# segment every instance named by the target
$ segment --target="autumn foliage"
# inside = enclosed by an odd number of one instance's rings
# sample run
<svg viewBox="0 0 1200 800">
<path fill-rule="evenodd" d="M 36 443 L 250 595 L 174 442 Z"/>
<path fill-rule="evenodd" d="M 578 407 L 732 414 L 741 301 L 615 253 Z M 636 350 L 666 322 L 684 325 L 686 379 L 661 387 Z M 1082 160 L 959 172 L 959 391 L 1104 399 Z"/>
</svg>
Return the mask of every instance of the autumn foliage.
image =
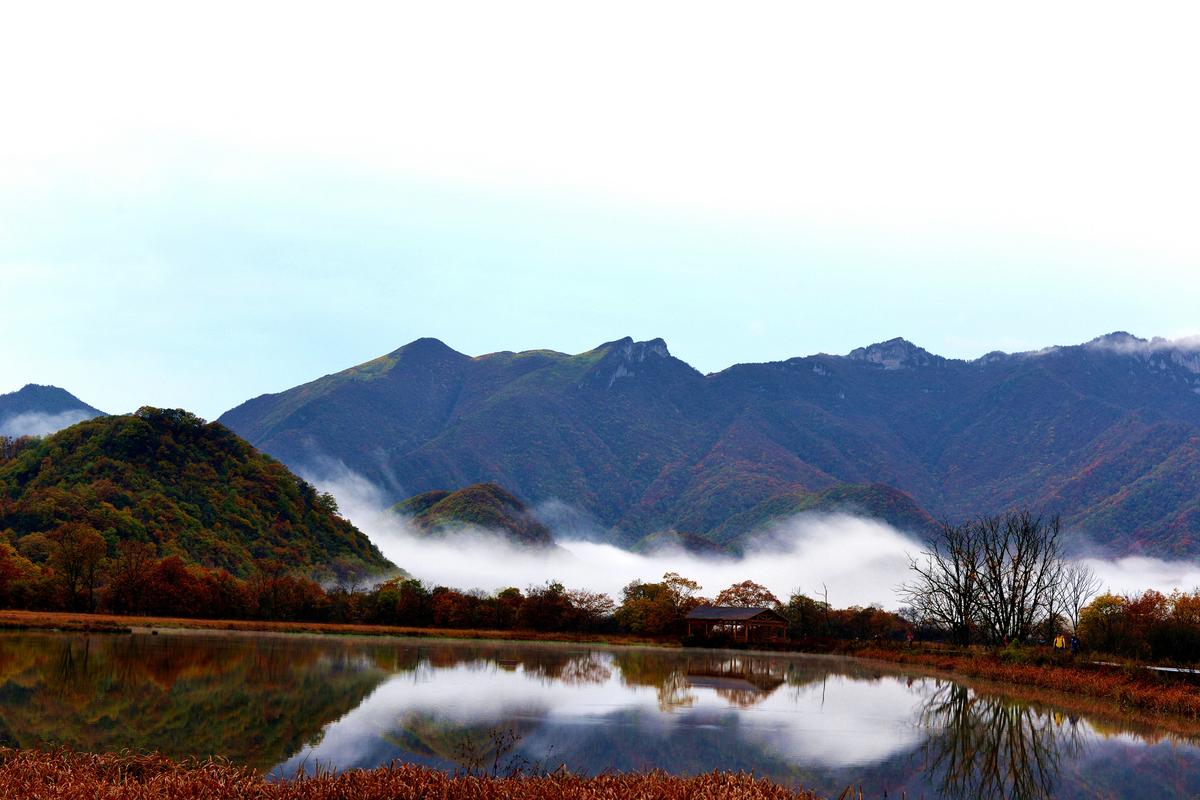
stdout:
<svg viewBox="0 0 1200 800">
<path fill-rule="evenodd" d="M 277 560 L 319 577 L 337 577 L 345 566 L 378 573 L 391 566 L 361 531 L 339 516 L 333 500 L 218 423 L 209 423 L 185 411 L 146 407 L 131 415 L 96 417 L 41 439 L 6 440 L 0 444 L 0 535 L 27 560 L 40 566 L 53 554 L 55 543 L 73 537 L 86 552 L 103 542 L 103 557 L 112 559 L 123 541 L 150 544 L 158 556 L 178 556 L 186 562 L 248 578 L 263 560 Z M 52 565 L 70 572 L 67 602 L 80 606 L 91 587 L 88 573 L 98 562 L 84 551 L 67 563 Z"/>
<path fill-rule="evenodd" d="M 1099 596 L 1081 611 L 1077 633 L 1087 649 L 1094 652 L 1132 659 L 1194 664 L 1200 661 L 1200 589 L 1190 593 L 1176 592 L 1166 595 L 1154 590 L 1148 590 L 1139 595 L 1124 596 L 1108 593 Z"/>
</svg>

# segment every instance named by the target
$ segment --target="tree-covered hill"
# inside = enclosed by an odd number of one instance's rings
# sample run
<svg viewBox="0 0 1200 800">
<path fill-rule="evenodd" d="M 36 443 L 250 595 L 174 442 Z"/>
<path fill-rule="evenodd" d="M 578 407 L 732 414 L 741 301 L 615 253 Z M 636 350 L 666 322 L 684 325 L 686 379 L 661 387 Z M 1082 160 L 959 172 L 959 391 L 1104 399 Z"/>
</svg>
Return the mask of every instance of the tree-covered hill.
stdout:
<svg viewBox="0 0 1200 800">
<path fill-rule="evenodd" d="M 208 423 L 186 411 L 143 408 L 134 414 L 91 419 L 44 438 L 26 440 L 0 454 L 0 535 L 34 560 L 48 548 L 45 540 L 66 523 L 83 523 L 101 533 L 112 556 L 121 540 L 152 542 L 159 556 L 177 555 L 189 563 L 222 568 L 244 578 L 267 560 L 319 577 L 331 575 L 336 570 L 384 571 L 392 566 L 360 531 L 337 514 L 336 504 L 271 457 L 260 452 L 220 423 Z"/>
<path fill-rule="evenodd" d="M 500 533 L 510 540 L 520 544 L 538 547 L 553 546 L 553 538 L 548 528 L 535 518 L 519 499 L 504 489 L 494 484 L 477 484 L 454 491 L 435 490 L 415 496 L 396 505 L 393 510 L 410 518 L 418 529 L 436 535 L 469 526 Z"/>
</svg>

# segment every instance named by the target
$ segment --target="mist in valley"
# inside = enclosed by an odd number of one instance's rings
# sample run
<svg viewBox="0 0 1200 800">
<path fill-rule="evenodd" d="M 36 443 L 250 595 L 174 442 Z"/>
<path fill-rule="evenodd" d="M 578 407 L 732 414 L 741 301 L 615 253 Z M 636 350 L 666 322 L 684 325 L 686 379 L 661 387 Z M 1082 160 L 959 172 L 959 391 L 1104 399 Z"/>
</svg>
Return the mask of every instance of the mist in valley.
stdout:
<svg viewBox="0 0 1200 800">
<path fill-rule="evenodd" d="M 619 601 L 622 588 L 632 580 L 657 581 L 669 570 L 700 582 L 702 595 L 712 597 L 731 584 L 748 579 L 763 584 L 784 601 L 796 589 L 816 598 L 828 591 L 828 601 L 836 607 L 877 604 L 892 610 L 899 606 L 896 588 L 908 578 L 909 557 L 918 555 L 924 547 L 918 538 L 880 521 L 847 514 L 804 513 L 771 525 L 751 541 L 742 555 L 701 555 L 674 548 L 639 554 L 598 540 L 601 532 L 584 513 L 570 513 L 570 507 L 558 501 L 548 507 L 556 512 L 543 516 L 555 535 L 557 546 L 544 551 L 516 545 L 494 532 L 467 525 L 438 537 L 419 530 L 403 516 L 392 511 L 380 487 L 336 462 L 322 462 L 318 468 L 304 471 L 305 477 L 337 499 L 341 513 L 359 527 L 393 563 L 429 584 L 489 592 L 511 586 L 523 588 L 556 579 L 568 588 L 605 592 Z M 1110 558 L 1080 557 L 1099 576 L 1103 591 L 1134 594 L 1150 588 L 1168 593 L 1175 589 L 1190 590 L 1200 585 L 1200 563 L 1139 557 Z"/>
<path fill-rule="evenodd" d="M 0 419 L 0 436 L 12 437 L 33 436 L 47 436 L 65 428 L 95 416 L 82 410 L 69 410 L 57 413 L 28 412 L 16 414 Z"/>
</svg>

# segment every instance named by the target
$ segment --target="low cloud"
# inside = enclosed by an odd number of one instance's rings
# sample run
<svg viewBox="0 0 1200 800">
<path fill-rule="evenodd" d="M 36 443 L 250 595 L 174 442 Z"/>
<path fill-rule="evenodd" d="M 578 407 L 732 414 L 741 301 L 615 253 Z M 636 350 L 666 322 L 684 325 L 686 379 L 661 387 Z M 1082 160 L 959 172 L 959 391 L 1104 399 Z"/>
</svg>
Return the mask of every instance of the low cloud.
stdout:
<svg viewBox="0 0 1200 800">
<path fill-rule="evenodd" d="M 1191 353 L 1200 352 L 1200 335 L 1189 336 L 1173 339 L 1158 337 L 1147 340 L 1128 334 L 1119 333 L 1097 338 L 1086 345 L 1091 348 L 1108 350 L 1122 354 L 1148 356 L 1163 352 L 1177 352 Z"/>
<path fill-rule="evenodd" d="M 1147 589 L 1156 589 L 1167 594 L 1174 590 L 1193 591 L 1200 587 L 1200 562 L 1172 561 L 1146 557 L 1125 557 L 1113 559 L 1086 558 L 1081 560 L 1093 569 L 1101 581 L 1103 591 L 1119 594 L 1139 594 Z"/>
<path fill-rule="evenodd" d="M 18 437 L 23 436 L 43 436 L 52 434 L 60 430 L 92 417 L 94 415 L 82 410 L 71 410 L 53 414 L 30 412 L 13 415 L 0 420 L 0 436 Z"/>
<path fill-rule="evenodd" d="M 703 596 L 712 597 L 735 582 L 750 579 L 766 586 L 784 601 L 796 588 L 816 598 L 827 588 L 829 602 L 836 607 L 876 604 L 894 610 L 900 606 L 895 589 L 908 578 L 908 557 L 922 551 L 922 543 L 885 523 L 846 514 L 800 514 L 769 527 L 738 556 L 710 556 L 674 549 L 639 554 L 597 540 L 600 530 L 593 520 L 561 503 L 543 507 L 556 512 L 547 518 L 559 546 L 546 552 L 517 546 L 492 531 L 465 526 L 440 539 L 418 534 L 405 518 L 389 511 L 384 495 L 370 481 L 338 464 L 326 463 L 320 471 L 304 473 L 313 483 L 334 494 L 344 515 L 365 532 L 391 561 L 430 584 L 491 591 L 510 586 L 522 588 L 554 579 L 569 587 L 604 592 L 619 600 L 621 590 L 630 580 L 657 581 L 670 570 L 700 582 Z M 1101 578 L 1102 590 L 1131 595 L 1152 588 L 1166 593 L 1200 587 L 1200 563 L 1140 557 L 1108 558 L 1080 558 Z"/>
<path fill-rule="evenodd" d="M 383 494 L 365 478 L 342 467 L 326 464 L 322 470 L 305 472 L 308 479 L 336 497 L 343 514 L 368 535 L 391 561 L 428 583 L 489 591 L 509 586 L 525 587 L 555 578 L 569 587 L 605 592 L 618 599 L 622 587 L 632 580 L 658 581 L 666 571 L 675 571 L 698 581 L 709 598 L 731 584 L 748 579 L 764 584 L 783 600 L 796 588 L 817 596 L 827 585 L 830 602 L 838 606 L 879 603 L 893 608 L 896 604 L 894 588 L 904 577 L 908 554 L 920 548 L 913 540 L 883 523 L 839 514 L 798 516 L 773 527 L 759 544 L 750 546 L 744 556 L 708 557 L 679 550 L 665 550 L 647 554 L 634 553 L 596 540 L 595 527 L 559 506 L 557 518 L 550 521 L 559 546 L 548 552 L 519 547 L 486 530 L 466 527 L 437 540 L 417 534 L 404 518 L 389 511 Z M 561 526 L 574 518 L 585 522 L 579 531 Z"/>
</svg>

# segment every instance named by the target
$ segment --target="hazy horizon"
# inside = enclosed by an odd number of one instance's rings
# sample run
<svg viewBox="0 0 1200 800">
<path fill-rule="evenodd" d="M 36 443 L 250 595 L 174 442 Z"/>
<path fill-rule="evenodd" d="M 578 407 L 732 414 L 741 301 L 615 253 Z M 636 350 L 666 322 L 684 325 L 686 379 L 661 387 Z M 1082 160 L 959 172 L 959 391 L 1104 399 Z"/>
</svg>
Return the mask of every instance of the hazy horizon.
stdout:
<svg viewBox="0 0 1200 800">
<path fill-rule="evenodd" d="M 1174 338 L 1200 333 L 1200 242 L 1193 233 L 1200 173 L 1200 111 L 1188 101 L 1200 58 L 1190 39 L 1199 13 L 1185 4 L 1138 14 L 1103 7 L 1010 5 L 996 12 L 948 3 L 857 9 L 768 4 L 734 15 L 715 5 L 669 3 L 573 11 L 553 3 L 338 9 L 337 14 L 267 2 L 250 9 L 216 4 L 201 14 L 151 3 L 117 3 L 60 14 L 46 5 L 13 9 L 0 40 L 7 123 L 0 131 L 0 287 L 12 301 L 0 319 L 5 391 L 30 382 L 60 385 L 100 408 L 186 407 L 210 419 L 239 402 L 362 362 L 424 335 L 471 354 L 542 347 L 577 353 L 616 337 L 664 338 L 677 356 L 703 371 L 818 352 L 838 353 L 899 335 L 949 358 L 1077 343 L 1114 330 Z"/>
</svg>

